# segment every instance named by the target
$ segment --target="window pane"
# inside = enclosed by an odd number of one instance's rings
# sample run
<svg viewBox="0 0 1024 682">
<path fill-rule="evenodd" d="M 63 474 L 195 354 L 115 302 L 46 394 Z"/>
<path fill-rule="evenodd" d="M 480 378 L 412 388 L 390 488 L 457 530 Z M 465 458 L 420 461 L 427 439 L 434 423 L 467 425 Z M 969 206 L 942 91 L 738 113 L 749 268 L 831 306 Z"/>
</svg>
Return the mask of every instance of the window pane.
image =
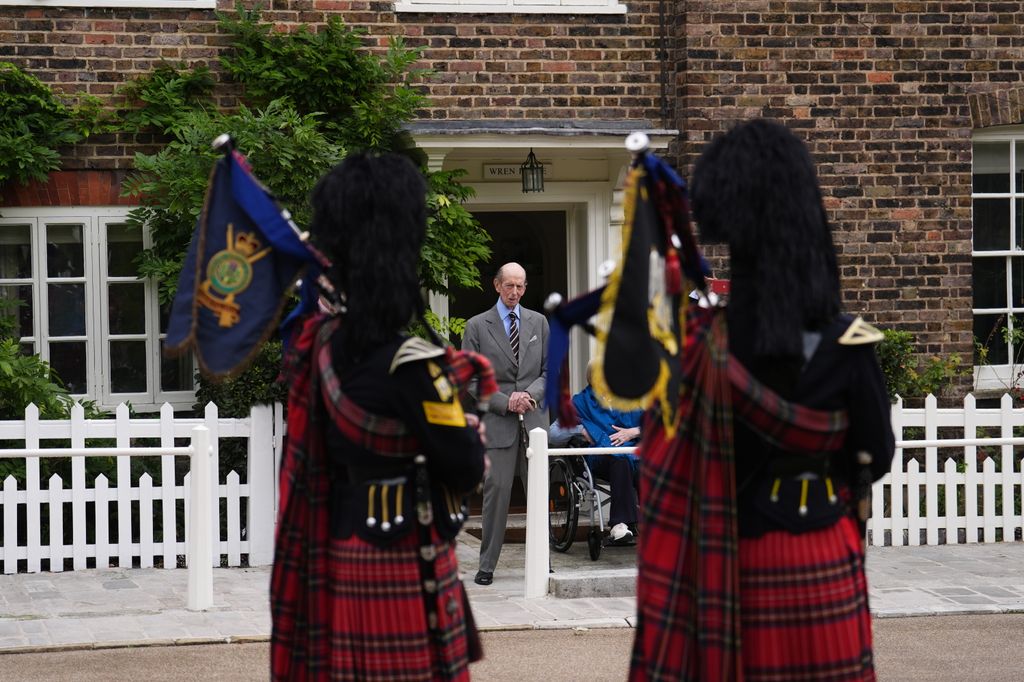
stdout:
<svg viewBox="0 0 1024 682">
<path fill-rule="evenodd" d="M 50 365 L 58 375 L 69 392 L 73 394 L 83 394 L 87 392 L 86 371 L 86 342 L 53 342 L 49 343 L 50 359 Z"/>
<path fill-rule="evenodd" d="M 48 284 L 48 309 L 49 331 L 50 336 L 82 336 L 86 335 L 85 312 L 85 284 Z"/>
<path fill-rule="evenodd" d="M 30 356 L 35 355 L 35 344 L 31 342 L 20 344 L 19 348 L 21 353 L 26 356 Z"/>
<path fill-rule="evenodd" d="M 31 255 L 31 235 L 29 226 L 2 226 L 0 230 L 0 278 L 32 278 Z"/>
<path fill-rule="evenodd" d="M 973 308 L 1002 308 L 1007 306 L 1006 297 L 1006 258 L 973 258 L 973 287 L 974 293 Z"/>
<path fill-rule="evenodd" d="M 973 219 L 974 247 L 975 251 L 992 250 L 1010 250 L 1010 199 L 973 199 Z"/>
<path fill-rule="evenodd" d="M 142 251 L 142 236 L 139 230 L 130 228 L 124 225 L 108 225 L 107 230 L 107 256 L 108 276 L 115 277 L 133 277 L 138 275 L 133 260 Z"/>
<path fill-rule="evenodd" d="M 1011 258 L 1012 277 L 1011 281 L 1012 295 L 1011 305 L 1014 307 L 1020 307 L 1024 306 L 1024 259 L 1020 258 Z"/>
<path fill-rule="evenodd" d="M 982 193 L 1009 192 L 1010 157 L 1009 159 L 1010 145 L 1006 142 L 992 142 L 988 143 L 975 143 L 973 149 L 973 193 Z M 1022 158 L 1018 157 L 1018 165 Z"/>
<path fill-rule="evenodd" d="M 1024 141 L 1016 141 L 1015 146 L 1015 191 L 1019 193 L 1024 191 Z"/>
<path fill-rule="evenodd" d="M 10 285 L 8 286 L 0 286 L 0 314 L 4 319 L 4 327 L 9 321 L 13 326 L 11 332 L 15 338 L 33 336 L 32 285 Z"/>
<path fill-rule="evenodd" d="M 110 334 L 138 334 L 145 333 L 145 288 L 143 283 L 117 283 L 108 285 L 108 308 L 109 330 Z"/>
<path fill-rule="evenodd" d="M 48 225 L 47 230 L 47 273 L 49 277 L 84 277 L 83 228 L 79 225 Z"/>
<path fill-rule="evenodd" d="M 1015 205 L 1015 232 L 1013 248 L 1020 250 L 1024 245 L 1024 199 L 1019 197 L 1014 199 Z"/>
<path fill-rule="evenodd" d="M 163 358 L 161 364 L 161 391 L 191 391 L 194 387 L 193 372 L 192 368 L 193 364 L 192 355 L 189 353 L 175 358 Z"/>
<path fill-rule="evenodd" d="M 111 389 L 112 393 L 141 392 L 146 391 L 146 369 L 147 365 L 145 341 L 110 341 Z"/>
</svg>

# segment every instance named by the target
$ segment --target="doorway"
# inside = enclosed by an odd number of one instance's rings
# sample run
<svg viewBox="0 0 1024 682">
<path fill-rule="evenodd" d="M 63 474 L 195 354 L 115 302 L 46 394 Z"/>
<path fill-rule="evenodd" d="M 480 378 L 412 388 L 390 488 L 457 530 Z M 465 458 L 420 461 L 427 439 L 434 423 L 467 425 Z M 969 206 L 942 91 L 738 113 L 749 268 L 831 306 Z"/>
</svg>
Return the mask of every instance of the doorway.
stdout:
<svg viewBox="0 0 1024 682">
<path fill-rule="evenodd" d="M 509 262 L 518 262 L 527 272 L 527 289 L 520 303 L 526 308 L 543 313 L 543 303 L 551 291 L 566 293 L 568 286 L 567 232 L 567 213 L 560 210 L 537 211 L 475 211 L 474 215 L 491 237 L 491 258 L 485 263 L 479 263 L 481 289 L 453 288 L 449 301 L 449 316 L 467 319 L 495 305 L 498 298 L 492 283 L 498 267 Z M 457 346 L 462 339 L 453 339 Z"/>
<path fill-rule="evenodd" d="M 520 305 L 543 314 L 543 304 L 549 293 L 555 290 L 564 294 L 568 290 L 567 224 L 568 216 L 565 210 L 516 211 L 498 210 L 477 210 L 474 215 L 491 237 L 491 256 L 487 263 L 479 263 L 481 288 L 477 289 L 454 287 L 449 298 L 449 316 L 468 319 L 495 305 L 498 298 L 492 282 L 498 267 L 509 262 L 518 262 L 527 272 L 527 288 Z M 526 501 L 524 483 L 517 478 L 513 485 L 510 503 L 510 518 L 505 537 L 506 542 L 523 542 Z M 482 498 L 478 493 L 470 496 L 469 507 L 473 516 L 479 518 Z M 479 538 L 479 523 L 471 523 L 466 530 Z M 461 339 L 453 335 L 452 342 L 457 347 L 461 347 Z"/>
</svg>

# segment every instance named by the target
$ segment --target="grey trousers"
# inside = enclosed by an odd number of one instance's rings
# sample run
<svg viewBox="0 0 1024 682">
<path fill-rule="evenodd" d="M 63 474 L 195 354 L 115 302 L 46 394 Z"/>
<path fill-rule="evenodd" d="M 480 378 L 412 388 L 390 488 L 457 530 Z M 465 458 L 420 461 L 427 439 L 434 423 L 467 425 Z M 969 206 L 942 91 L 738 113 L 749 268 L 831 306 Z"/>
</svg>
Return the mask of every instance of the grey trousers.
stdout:
<svg viewBox="0 0 1024 682">
<path fill-rule="evenodd" d="M 518 441 L 510 448 L 488 449 L 487 454 L 490 459 L 490 470 L 484 481 L 482 509 L 482 540 L 480 550 L 479 571 L 493 572 L 498 561 L 504 540 L 512 486 L 515 476 L 519 475 L 525 488 L 527 477 L 527 462 L 524 448 Z"/>
</svg>

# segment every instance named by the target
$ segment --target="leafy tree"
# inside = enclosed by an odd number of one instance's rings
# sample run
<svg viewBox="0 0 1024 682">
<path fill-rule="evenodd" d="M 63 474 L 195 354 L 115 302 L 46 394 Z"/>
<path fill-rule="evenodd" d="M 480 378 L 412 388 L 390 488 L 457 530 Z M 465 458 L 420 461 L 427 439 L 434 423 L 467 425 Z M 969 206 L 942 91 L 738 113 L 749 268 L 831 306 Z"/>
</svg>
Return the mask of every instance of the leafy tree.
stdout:
<svg viewBox="0 0 1024 682">
<path fill-rule="evenodd" d="M 255 106 L 286 96 L 300 113 L 322 113 L 324 132 L 347 148 L 393 149 L 400 143 L 402 124 L 411 119 L 425 98 L 412 84 L 425 73 L 412 67 L 420 57 L 420 50 L 407 49 L 401 37 L 391 37 L 385 54 L 381 57 L 362 48 L 367 31 L 348 27 L 335 15 L 317 33 L 304 25 L 289 33 L 275 31 L 273 25 L 260 22 L 260 9 L 247 10 L 239 2 L 236 6 L 237 18 L 219 12 L 220 27 L 234 38 L 231 50 L 221 58 L 221 63 L 234 80 L 245 85 L 245 98 Z"/>
<path fill-rule="evenodd" d="M 144 79 L 130 81 L 119 89 L 119 94 L 124 98 L 125 104 L 119 115 L 121 129 L 134 132 L 155 128 L 170 134 L 185 122 L 184 115 L 211 109 L 214 81 L 208 67 L 198 66 L 190 71 L 183 70 L 168 62 L 162 62 Z"/>
<path fill-rule="evenodd" d="M 245 96 L 254 106 L 285 97 L 303 114 L 320 113 L 323 134 L 346 149 L 372 149 L 408 152 L 412 143 L 402 129 L 427 98 L 413 85 L 429 72 L 413 68 L 422 50 L 406 47 L 401 38 L 391 38 L 383 57 L 363 48 L 366 31 L 347 27 L 338 16 L 332 17 L 318 33 L 304 26 L 291 33 L 274 32 L 272 25 L 260 22 L 260 9 L 247 10 L 239 4 L 236 18 L 219 13 L 220 27 L 236 38 L 230 50 L 220 61 L 232 78 L 245 85 Z M 428 204 L 432 211 L 421 261 L 421 279 L 426 290 L 449 295 L 452 287 L 479 288 L 478 263 L 489 256 L 489 237 L 463 203 L 473 195 L 472 189 L 459 183 L 462 171 L 427 173 L 429 188 Z M 463 325 L 461 320 L 447 321 L 434 318 L 440 331 Z"/>
<path fill-rule="evenodd" d="M 285 99 L 270 101 L 261 111 L 242 106 L 235 113 L 225 114 L 200 108 L 185 113 L 172 128 L 172 139 L 164 149 L 153 155 L 136 154 L 134 171 L 125 182 L 123 192 L 137 197 L 142 205 L 129 213 L 128 223 L 139 227 L 146 225 L 151 229 L 153 246 L 142 253 L 139 268 L 140 276 L 154 276 L 159 283 L 159 301 L 165 305 L 173 299 L 184 256 L 203 205 L 211 168 L 220 153 L 211 148 L 210 141 L 229 130 L 240 149 L 244 150 L 255 173 L 301 223 L 309 218 L 308 196 L 318 178 L 343 157 L 342 149 L 328 140 L 319 129 L 317 115 L 300 115 Z"/>
<path fill-rule="evenodd" d="M 124 193 L 138 197 L 142 205 L 129 215 L 130 224 L 149 227 L 153 236 L 152 247 L 141 254 L 139 274 L 157 278 L 162 305 L 173 299 L 183 258 L 202 205 L 211 167 L 217 155 L 208 145 L 219 133 L 230 132 L 258 177 L 292 213 L 298 225 L 308 224 L 310 213 L 308 198 L 317 180 L 352 148 L 413 152 L 402 129 L 425 99 L 412 83 L 423 74 L 413 68 L 420 54 L 394 39 L 382 55 L 363 47 L 364 31 L 350 29 L 334 17 L 317 33 L 306 27 L 282 34 L 260 20 L 259 9 L 250 11 L 239 5 L 236 16 L 219 15 L 221 28 L 233 38 L 221 62 L 229 75 L 245 86 L 243 102 L 233 113 L 220 112 L 209 98 L 206 71 L 189 71 L 166 63 L 123 90 L 130 108 L 121 114 L 131 130 L 158 129 L 171 137 L 168 146 L 155 155 L 136 155 L 134 172 L 124 184 Z M 447 293 L 450 286 L 480 286 L 476 263 L 489 255 L 488 236 L 462 204 L 473 192 L 459 183 L 460 172 L 427 173 L 431 213 L 420 275 L 426 291 Z M 273 385 L 280 362 L 280 344 L 268 344 L 251 368 L 232 381 L 217 386 L 200 377 L 199 404 L 214 400 L 225 414 L 245 415 L 252 404 L 281 399 L 281 389 Z M 444 332 L 461 330 L 464 321 L 430 318 L 431 325 Z"/>
<path fill-rule="evenodd" d="M 9 63 L 0 62 L 0 186 L 12 181 L 26 183 L 32 180 L 45 181 L 49 172 L 60 168 L 58 148 L 82 140 L 89 128 L 82 111 L 65 104 L 42 82 Z"/>
</svg>

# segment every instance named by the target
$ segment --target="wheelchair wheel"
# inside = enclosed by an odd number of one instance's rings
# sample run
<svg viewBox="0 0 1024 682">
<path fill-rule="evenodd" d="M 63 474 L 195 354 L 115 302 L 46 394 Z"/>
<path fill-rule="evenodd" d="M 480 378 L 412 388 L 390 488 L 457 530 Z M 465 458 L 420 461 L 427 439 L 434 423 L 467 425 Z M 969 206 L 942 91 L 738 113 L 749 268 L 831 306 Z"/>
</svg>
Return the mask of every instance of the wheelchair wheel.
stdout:
<svg viewBox="0 0 1024 682">
<path fill-rule="evenodd" d="M 590 559 L 594 561 L 599 559 L 602 547 L 602 542 L 599 531 L 593 528 L 589 531 L 588 538 L 588 546 Z"/>
<path fill-rule="evenodd" d="M 574 543 L 578 520 L 578 508 L 579 502 L 571 468 L 566 460 L 559 458 L 550 460 L 549 469 L 549 542 L 552 549 L 565 553 Z"/>
</svg>

